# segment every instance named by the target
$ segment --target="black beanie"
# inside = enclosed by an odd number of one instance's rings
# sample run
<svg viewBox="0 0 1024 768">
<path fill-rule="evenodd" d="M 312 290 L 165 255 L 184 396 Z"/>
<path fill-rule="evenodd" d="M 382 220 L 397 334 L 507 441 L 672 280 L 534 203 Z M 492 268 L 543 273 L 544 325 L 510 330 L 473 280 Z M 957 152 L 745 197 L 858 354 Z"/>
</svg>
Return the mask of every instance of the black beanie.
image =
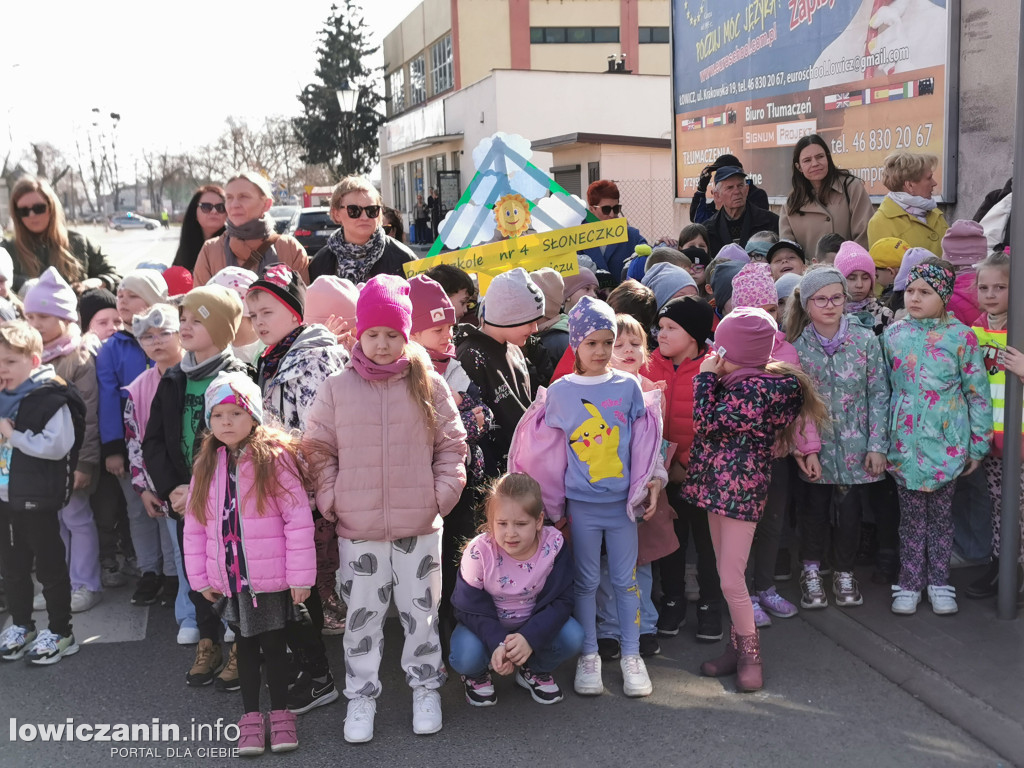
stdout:
<svg viewBox="0 0 1024 768">
<path fill-rule="evenodd" d="M 681 250 L 683 255 L 690 259 L 693 265 L 701 265 L 706 267 L 711 261 L 709 254 L 705 249 L 695 246 L 690 246 Z"/>
<path fill-rule="evenodd" d="M 700 351 L 704 351 L 712 331 L 714 312 L 708 303 L 696 297 L 687 296 L 670 300 L 661 309 L 658 314 L 658 318 L 666 318 L 676 323 L 697 342 Z"/>
<path fill-rule="evenodd" d="M 103 288 L 96 288 L 84 292 L 79 298 L 79 303 L 78 307 L 81 320 L 81 328 L 83 333 L 88 331 L 89 325 L 96 314 L 105 309 L 117 309 L 116 297 L 109 291 Z"/>
<path fill-rule="evenodd" d="M 261 277 L 250 285 L 249 292 L 257 290 L 267 292 L 280 301 L 296 316 L 299 322 L 303 323 L 306 287 L 300 275 L 285 264 L 274 264 L 266 269 Z"/>
</svg>

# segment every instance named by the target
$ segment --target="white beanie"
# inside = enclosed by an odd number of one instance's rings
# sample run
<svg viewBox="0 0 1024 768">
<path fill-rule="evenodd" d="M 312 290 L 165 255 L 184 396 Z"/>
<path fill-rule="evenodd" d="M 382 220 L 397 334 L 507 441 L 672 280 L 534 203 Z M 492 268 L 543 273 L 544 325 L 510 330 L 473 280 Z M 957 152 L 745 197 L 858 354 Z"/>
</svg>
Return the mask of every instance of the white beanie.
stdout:
<svg viewBox="0 0 1024 768">
<path fill-rule="evenodd" d="M 544 317 L 545 305 L 544 294 L 522 267 L 497 275 L 492 281 L 483 300 L 481 310 L 481 318 L 486 324 L 498 327 L 516 327 L 538 321 Z"/>
</svg>

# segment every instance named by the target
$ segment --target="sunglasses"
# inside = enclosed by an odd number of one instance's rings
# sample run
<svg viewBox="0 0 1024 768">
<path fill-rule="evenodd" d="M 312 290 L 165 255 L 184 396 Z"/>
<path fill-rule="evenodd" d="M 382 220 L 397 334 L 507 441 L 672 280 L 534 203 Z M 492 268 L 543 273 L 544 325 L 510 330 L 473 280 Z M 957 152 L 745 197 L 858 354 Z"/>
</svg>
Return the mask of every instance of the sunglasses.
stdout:
<svg viewBox="0 0 1024 768">
<path fill-rule="evenodd" d="M 594 208 L 601 211 L 603 214 L 608 215 L 613 214 L 617 215 L 621 212 L 622 208 L 621 203 L 616 205 L 592 206 Z"/>
<path fill-rule="evenodd" d="M 226 213 L 226 208 L 224 203 L 214 203 L 204 202 L 199 204 L 198 208 L 204 213 L 209 214 L 215 211 L 220 214 Z"/>
<path fill-rule="evenodd" d="M 348 205 L 344 207 L 348 216 L 353 219 L 358 219 L 365 210 L 367 218 L 372 219 L 379 217 L 381 209 L 381 205 L 358 206 L 360 205 Z"/>
<path fill-rule="evenodd" d="M 42 215 L 47 212 L 49 206 L 45 203 L 38 203 L 28 207 L 16 207 L 15 211 L 19 218 L 26 218 L 32 215 Z"/>
</svg>

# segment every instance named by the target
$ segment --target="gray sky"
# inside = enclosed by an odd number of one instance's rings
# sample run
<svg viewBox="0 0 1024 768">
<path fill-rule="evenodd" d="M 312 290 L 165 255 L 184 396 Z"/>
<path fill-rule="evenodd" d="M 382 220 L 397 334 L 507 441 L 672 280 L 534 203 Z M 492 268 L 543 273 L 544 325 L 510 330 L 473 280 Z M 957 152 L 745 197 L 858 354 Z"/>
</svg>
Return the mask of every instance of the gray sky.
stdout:
<svg viewBox="0 0 1024 768">
<path fill-rule="evenodd" d="M 4 34 L 0 46 L 0 157 L 7 152 L 9 131 L 15 148 L 27 148 L 31 142 L 49 141 L 71 155 L 74 136 L 92 124 L 94 106 L 104 114 L 119 112 L 118 146 L 123 166 L 130 166 L 130 158 L 143 147 L 176 151 L 211 142 L 222 132 L 228 115 L 257 121 L 265 116 L 298 114 L 297 95 L 313 78 L 316 61 L 317 34 L 330 12 L 331 0 L 246 0 L 180 0 L 158 3 L 118 0 L 53 0 L 43 4 L 13 0 L 0 12 Z M 366 22 L 378 43 L 421 0 L 362 0 Z M 383 66 L 379 53 L 373 64 Z"/>
</svg>

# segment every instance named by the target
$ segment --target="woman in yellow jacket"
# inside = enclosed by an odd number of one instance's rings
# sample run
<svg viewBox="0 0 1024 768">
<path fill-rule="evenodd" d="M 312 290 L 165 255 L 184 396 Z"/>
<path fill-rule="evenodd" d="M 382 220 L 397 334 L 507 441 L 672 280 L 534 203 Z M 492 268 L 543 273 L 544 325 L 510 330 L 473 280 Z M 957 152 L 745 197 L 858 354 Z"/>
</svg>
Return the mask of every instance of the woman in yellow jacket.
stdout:
<svg viewBox="0 0 1024 768">
<path fill-rule="evenodd" d="M 933 175 L 939 159 L 934 155 L 899 152 L 890 155 L 885 160 L 882 179 L 883 183 L 890 191 L 868 224 L 869 247 L 882 238 L 895 237 L 904 241 L 911 247 L 925 248 L 937 256 L 942 257 L 941 241 L 949 225 L 931 195 L 937 184 Z"/>
<path fill-rule="evenodd" d="M 793 188 L 780 215 L 779 238 L 797 241 L 807 253 L 815 253 L 818 241 L 824 235 L 834 233 L 868 248 L 867 226 L 873 210 L 869 195 L 863 182 L 847 170 L 838 168 L 825 141 L 815 133 L 801 138 L 794 147 L 793 164 Z"/>
</svg>

